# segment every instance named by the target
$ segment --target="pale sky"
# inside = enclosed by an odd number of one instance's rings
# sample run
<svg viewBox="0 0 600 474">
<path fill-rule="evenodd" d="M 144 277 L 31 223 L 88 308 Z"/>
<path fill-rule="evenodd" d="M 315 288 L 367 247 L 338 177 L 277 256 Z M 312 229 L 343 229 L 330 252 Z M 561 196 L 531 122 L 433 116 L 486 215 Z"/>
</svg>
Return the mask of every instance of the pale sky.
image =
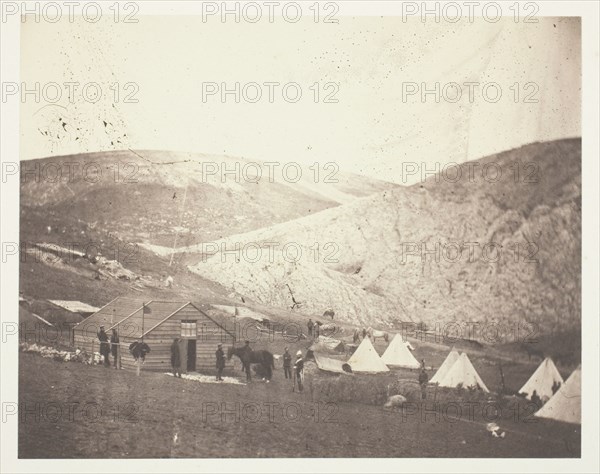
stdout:
<svg viewBox="0 0 600 474">
<path fill-rule="evenodd" d="M 541 18 L 538 24 L 516 23 L 509 19 L 495 23 L 422 23 L 418 20 L 404 22 L 398 17 L 341 17 L 339 24 L 314 23 L 308 18 L 298 23 L 203 23 L 200 17 L 142 17 L 137 24 L 103 22 L 24 23 L 21 38 L 21 73 L 25 84 L 56 82 L 64 88 L 57 106 L 42 98 L 38 104 L 31 97 L 23 103 L 21 113 L 21 159 L 123 148 L 173 150 L 236 156 L 265 161 L 337 162 L 341 169 L 401 183 L 402 162 L 435 163 L 461 162 L 536 141 L 581 136 L 581 26 L 578 18 Z M 232 95 L 223 104 L 218 94 L 202 102 L 202 83 L 226 84 L 257 82 L 299 83 L 303 96 L 296 104 L 284 101 L 280 86 L 275 89 L 274 103 L 269 103 L 267 86 L 262 85 L 263 98 L 256 103 L 235 103 Z M 417 94 L 403 98 L 403 84 L 411 82 L 431 88 L 451 82 L 461 84 L 462 98 L 455 103 Z M 94 105 L 85 101 L 78 90 L 71 105 L 64 82 L 100 82 L 104 97 Z M 496 104 L 482 97 L 482 86 L 495 81 L 503 95 Z M 335 103 L 323 103 L 325 83 L 339 83 Z M 127 82 L 137 84 L 136 103 L 124 103 Z M 318 82 L 321 93 L 319 103 L 314 103 L 312 85 Z M 477 82 L 471 104 L 465 82 Z M 119 100 L 114 101 L 113 83 L 119 83 Z M 447 88 L 448 99 L 455 100 L 456 89 Z M 491 87 L 488 99 L 494 99 L 497 88 Z M 538 103 L 523 103 L 527 95 Z"/>
</svg>

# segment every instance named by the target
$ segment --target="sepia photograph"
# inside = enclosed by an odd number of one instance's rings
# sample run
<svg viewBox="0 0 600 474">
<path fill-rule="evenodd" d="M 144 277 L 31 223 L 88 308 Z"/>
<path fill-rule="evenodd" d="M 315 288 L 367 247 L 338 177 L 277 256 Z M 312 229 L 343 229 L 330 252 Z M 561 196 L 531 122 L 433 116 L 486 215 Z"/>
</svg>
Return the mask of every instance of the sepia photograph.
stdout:
<svg viewBox="0 0 600 474">
<path fill-rule="evenodd" d="M 598 437 L 598 2 L 209 1 L 2 2 L 2 140 L 2 472 L 519 472 L 598 472 Z"/>
</svg>

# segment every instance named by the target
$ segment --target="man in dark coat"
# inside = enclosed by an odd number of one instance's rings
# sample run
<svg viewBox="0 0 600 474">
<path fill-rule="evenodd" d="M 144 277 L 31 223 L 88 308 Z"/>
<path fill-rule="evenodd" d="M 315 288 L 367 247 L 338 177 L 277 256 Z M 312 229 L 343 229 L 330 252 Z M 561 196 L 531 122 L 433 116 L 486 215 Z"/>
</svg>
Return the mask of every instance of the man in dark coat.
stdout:
<svg viewBox="0 0 600 474">
<path fill-rule="evenodd" d="M 172 343 L 170 348 L 171 352 L 171 363 L 174 376 L 181 378 L 181 360 L 179 344 L 179 339 L 175 338 Z"/>
<path fill-rule="evenodd" d="M 291 359 L 292 357 L 287 347 L 286 346 L 283 356 L 283 366 L 285 377 L 286 379 L 290 379 L 292 378 L 291 367 Z"/>
<path fill-rule="evenodd" d="M 103 357 L 105 367 L 110 367 L 110 363 L 109 358 L 110 350 L 109 339 L 104 329 L 104 325 L 101 325 L 99 330 L 97 336 L 100 342 L 100 353 Z"/>
<path fill-rule="evenodd" d="M 111 354 L 113 358 L 114 362 L 114 368 L 116 369 L 118 368 L 119 348 L 119 342 L 120 342 L 117 331 L 115 328 L 113 328 L 110 340 Z"/>
<path fill-rule="evenodd" d="M 419 375 L 418 380 L 421 389 L 422 399 L 426 399 L 426 392 L 428 380 L 429 378 L 426 372 L 424 364 L 424 360 L 422 363 L 422 367 Z"/>
<path fill-rule="evenodd" d="M 537 406 L 537 407 L 541 407 L 543 404 L 541 399 L 537 393 L 536 389 L 535 391 L 534 389 L 531 398 L 531 402 Z"/>
<path fill-rule="evenodd" d="M 313 323 L 311 318 L 309 318 L 309 320 L 307 324 L 308 334 L 309 337 L 311 337 L 313 333 Z"/>
<path fill-rule="evenodd" d="M 217 349 L 215 353 L 216 357 L 216 364 L 217 374 L 216 379 L 217 381 L 221 381 L 225 380 L 222 377 L 222 373 L 225 367 L 225 357 L 224 353 L 222 349 L 222 344 L 219 343 Z"/>
</svg>

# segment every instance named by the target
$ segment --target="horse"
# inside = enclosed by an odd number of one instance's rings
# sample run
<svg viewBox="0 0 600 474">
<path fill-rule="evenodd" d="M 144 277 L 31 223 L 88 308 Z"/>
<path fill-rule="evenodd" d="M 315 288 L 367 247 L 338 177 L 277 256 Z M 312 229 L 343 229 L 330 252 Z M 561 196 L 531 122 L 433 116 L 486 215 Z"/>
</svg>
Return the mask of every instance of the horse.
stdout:
<svg viewBox="0 0 600 474">
<path fill-rule="evenodd" d="M 334 318 L 335 313 L 332 309 L 328 309 L 330 310 L 326 310 L 323 314 L 323 317 L 330 317 L 332 321 Z"/>
<path fill-rule="evenodd" d="M 246 374 L 247 381 L 251 381 L 251 375 L 250 364 L 259 364 L 262 366 L 263 372 L 266 376 L 267 382 L 271 381 L 274 367 L 274 359 L 273 354 L 265 350 L 260 350 L 256 351 L 248 349 L 244 347 L 229 347 L 227 356 L 230 361 L 234 354 L 239 358 L 242 363 L 243 369 L 242 369 Z"/>
<path fill-rule="evenodd" d="M 371 327 L 370 326 L 367 330 L 367 334 L 374 343 L 377 338 L 383 338 L 387 343 L 389 339 L 389 335 L 388 333 L 383 331 L 375 330 Z"/>
</svg>

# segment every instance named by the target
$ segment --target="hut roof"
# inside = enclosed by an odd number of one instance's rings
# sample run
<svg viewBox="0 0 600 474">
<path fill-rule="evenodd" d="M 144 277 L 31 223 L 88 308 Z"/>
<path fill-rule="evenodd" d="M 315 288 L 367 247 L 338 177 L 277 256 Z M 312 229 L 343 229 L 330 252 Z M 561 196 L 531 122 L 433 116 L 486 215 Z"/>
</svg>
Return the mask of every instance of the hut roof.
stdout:
<svg viewBox="0 0 600 474">
<path fill-rule="evenodd" d="M 94 313 L 100 310 L 100 308 L 95 307 L 83 302 L 78 301 L 58 300 L 47 300 L 51 303 L 72 312 L 85 314 L 90 313 Z"/>
</svg>

